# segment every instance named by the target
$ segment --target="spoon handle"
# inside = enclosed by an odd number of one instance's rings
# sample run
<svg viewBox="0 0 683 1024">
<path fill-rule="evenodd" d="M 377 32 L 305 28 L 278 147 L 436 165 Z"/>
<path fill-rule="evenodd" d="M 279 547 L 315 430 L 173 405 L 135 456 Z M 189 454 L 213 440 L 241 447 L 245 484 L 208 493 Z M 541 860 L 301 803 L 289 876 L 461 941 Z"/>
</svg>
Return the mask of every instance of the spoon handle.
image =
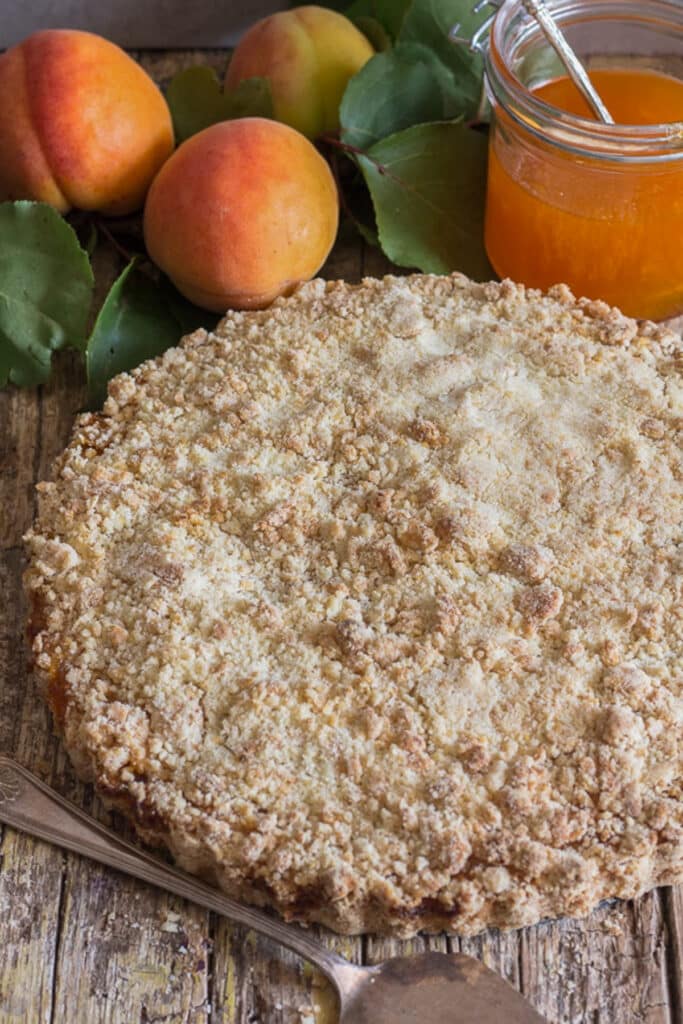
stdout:
<svg viewBox="0 0 683 1024">
<path fill-rule="evenodd" d="M 605 124 L 615 124 L 613 119 L 593 85 L 585 69 L 557 25 L 546 6 L 544 0 L 522 0 L 523 5 L 529 15 L 537 21 L 547 40 L 557 53 L 574 83 L 584 97 L 598 119 Z"/>
<path fill-rule="evenodd" d="M 234 901 L 217 890 L 184 873 L 165 864 L 158 859 L 119 837 L 8 757 L 0 754 L 0 822 L 67 849 L 86 856 L 201 905 L 274 940 L 315 965 L 335 984 L 351 967 L 348 961 L 326 949 L 297 925 L 287 925 L 262 911 Z"/>
</svg>

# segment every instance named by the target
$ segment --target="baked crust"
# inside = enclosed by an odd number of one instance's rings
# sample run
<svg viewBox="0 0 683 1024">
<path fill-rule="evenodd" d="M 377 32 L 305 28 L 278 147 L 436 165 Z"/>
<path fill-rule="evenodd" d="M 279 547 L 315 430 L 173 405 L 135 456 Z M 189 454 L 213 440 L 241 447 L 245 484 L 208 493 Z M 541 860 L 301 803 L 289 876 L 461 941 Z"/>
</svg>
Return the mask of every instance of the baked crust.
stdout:
<svg viewBox="0 0 683 1024">
<path fill-rule="evenodd" d="M 683 665 L 683 356 L 679 338 L 651 325 L 640 326 L 601 304 L 575 300 L 563 285 L 544 295 L 509 283 L 477 285 L 462 277 L 417 276 L 351 284 L 314 281 L 264 312 L 229 313 L 214 334 L 198 331 L 164 356 L 112 381 L 103 413 L 82 415 L 49 483 L 40 484 L 38 521 L 27 536 L 34 658 L 64 742 L 79 772 L 131 817 L 144 839 L 167 845 L 182 867 L 209 876 L 238 899 L 275 906 L 287 919 L 322 923 L 340 932 L 478 931 L 486 926 L 517 927 L 554 915 L 582 915 L 606 897 L 627 897 L 683 879 L 681 736 Z"/>
</svg>

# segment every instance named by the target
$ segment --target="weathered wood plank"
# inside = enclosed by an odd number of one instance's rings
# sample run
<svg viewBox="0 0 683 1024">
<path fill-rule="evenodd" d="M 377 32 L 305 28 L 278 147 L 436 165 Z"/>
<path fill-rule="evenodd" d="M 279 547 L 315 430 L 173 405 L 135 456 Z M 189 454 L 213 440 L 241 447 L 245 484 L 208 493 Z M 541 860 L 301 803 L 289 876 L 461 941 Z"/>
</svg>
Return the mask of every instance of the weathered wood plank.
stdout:
<svg viewBox="0 0 683 1024">
<path fill-rule="evenodd" d="M 35 506 L 34 483 L 39 471 L 42 448 L 43 394 L 10 389 L 0 395 L 2 470 L 0 477 L 0 500 L 4 511 L 2 526 L 4 600 L 0 609 L 2 644 L 0 652 L 0 676 L 2 683 L 0 736 L 3 750 L 13 751 L 20 761 L 50 779 L 54 750 L 48 714 L 27 671 L 27 656 L 23 640 L 25 610 L 21 580 L 23 561 L 20 539 L 32 520 Z M 52 1020 L 54 962 L 64 861 L 62 852 L 6 828 L 2 842 L 0 876 L 0 906 L 3 910 L 2 940 L 8 954 L 0 959 L 0 1021 L 33 1020 L 40 1023 Z M 64 402 L 60 393 L 57 404 Z"/>
<path fill-rule="evenodd" d="M 9 390 L 0 396 L 1 417 L 9 416 L 2 432 L 4 460 L 0 480 L 3 508 L 13 513 L 3 521 L 3 600 L 0 605 L 0 676 L 2 683 L 0 737 L 3 750 L 9 750 L 44 777 L 50 778 L 55 746 L 51 736 L 49 716 L 27 671 L 27 656 L 23 640 L 25 610 L 21 581 L 23 558 L 18 545 L 34 514 L 33 485 L 41 458 L 42 396 L 36 393 Z M 34 841 L 7 828 L 2 838 L 0 874 L 0 901 L 4 955 L 0 959 L 0 1022 L 33 1021 L 42 1024 L 52 1020 L 53 984 L 56 941 L 58 931 L 64 856 L 59 850 Z"/>
<path fill-rule="evenodd" d="M 311 1001 L 307 983 L 309 979 L 300 960 L 268 940 L 258 936 L 253 932 L 220 919 L 214 933 L 214 958 L 213 1021 L 222 1024 L 289 1024 L 300 1019 L 302 1013 L 311 1011 Z"/>
<path fill-rule="evenodd" d="M 667 951 L 667 962 L 669 987 L 672 1009 L 672 1020 L 678 1022 L 683 1021 L 683 885 L 660 890 L 663 909 L 668 931 Z M 683 334 L 683 317 L 680 323 Z"/>
<path fill-rule="evenodd" d="M 521 988 L 534 1005 L 554 1024 L 582 1021 L 600 1024 L 668 1024 L 681 1018 L 673 1017 L 667 978 L 666 947 L 668 935 L 660 895 L 654 891 L 635 902 L 615 902 L 601 906 L 586 920 L 553 922 L 524 930 L 520 935 Z"/>
<path fill-rule="evenodd" d="M 54 970 L 54 956 L 62 879 L 63 859 L 58 851 L 7 828 L 0 843 L 0 1024 L 49 1024 L 52 1020 L 52 994 Z"/>
<path fill-rule="evenodd" d="M 10 548 L 0 552 L 0 678 L 3 682 L 0 688 L 0 750 L 12 750 L 22 696 L 21 684 L 26 673 L 26 653 L 21 640 L 24 628 L 25 612 L 21 579 L 23 557 L 20 548 Z"/>
<path fill-rule="evenodd" d="M 363 266 L 363 256 L 361 244 L 357 234 L 352 226 L 346 221 L 341 221 L 338 239 L 319 275 L 330 280 L 342 279 L 353 282 L 358 282 L 362 276 Z"/>
<path fill-rule="evenodd" d="M 515 987 L 521 990 L 519 955 L 519 932 L 501 932 L 494 930 L 489 930 L 477 936 L 471 937 L 451 937 L 452 948 L 480 960 L 488 966 L 495 970 Z"/>
<path fill-rule="evenodd" d="M 20 546 L 23 530 L 32 518 L 34 503 L 35 464 L 40 416 L 40 404 L 37 392 L 26 392 L 10 389 L 0 392 L 0 550 Z"/>
<path fill-rule="evenodd" d="M 108 1024 L 167 1022 L 171 1024 L 204 1024 L 208 1019 L 207 985 L 206 912 L 82 858 L 70 858 L 65 885 L 60 941 L 55 972 L 54 1020 Z"/>
<path fill-rule="evenodd" d="M 213 921 L 214 950 L 212 988 L 212 1024 L 315 1024 L 335 1024 L 337 1017 L 337 1002 L 333 990 L 320 973 L 299 958 L 253 932 L 222 919 Z M 335 936 L 317 929 L 317 935 L 325 945 L 353 962 L 361 963 L 362 945 L 360 938 Z"/>
<path fill-rule="evenodd" d="M 448 940 L 445 934 L 429 935 L 421 934 L 410 939 L 402 940 L 390 937 L 369 935 L 365 938 L 364 947 L 364 962 L 368 964 L 374 964 L 393 957 L 405 957 L 430 950 L 441 952 L 449 952 Z"/>
</svg>

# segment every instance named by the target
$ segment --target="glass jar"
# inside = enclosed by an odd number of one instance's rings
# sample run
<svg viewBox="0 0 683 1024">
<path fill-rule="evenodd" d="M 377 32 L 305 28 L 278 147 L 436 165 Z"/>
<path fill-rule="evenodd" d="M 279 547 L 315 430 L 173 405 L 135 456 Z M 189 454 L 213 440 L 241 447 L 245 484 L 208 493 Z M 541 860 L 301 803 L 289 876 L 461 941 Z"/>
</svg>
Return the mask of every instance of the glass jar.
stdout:
<svg viewBox="0 0 683 1024">
<path fill-rule="evenodd" d="M 533 88 L 566 73 L 519 0 L 508 0 L 495 16 L 485 56 L 488 94 L 493 107 L 485 233 L 488 256 L 497 273 L 543 289 L 562 280 L 578 295 L 603 299 L 636 317 L 662 319 L 683 313 L 683 123 L 642 126 L 605 125 L 563 112 L 534 96 Z M 683 80 L 683 4 L 676 0 L 554 0 L 550 9 L 572 46 L 589 67 L 649 68 Z"/>
</svg>

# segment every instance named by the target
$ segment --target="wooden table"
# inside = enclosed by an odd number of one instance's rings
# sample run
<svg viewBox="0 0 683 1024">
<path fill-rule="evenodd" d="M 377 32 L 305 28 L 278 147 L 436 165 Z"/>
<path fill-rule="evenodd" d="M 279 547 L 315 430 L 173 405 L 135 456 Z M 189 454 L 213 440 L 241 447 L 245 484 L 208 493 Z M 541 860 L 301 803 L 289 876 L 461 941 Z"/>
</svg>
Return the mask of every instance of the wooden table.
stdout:
<svg viewBox="0 0 683 1024">
<path fill-rule="evenodd" d="M 200 909 L 95 864 L 0 826 L 0 1024 L 331 1024 L 335 1020 L 334 997 L 315 971 L 275 945 Z M 355 939 L 323 934 L 323 941 L 352 959 L 367 962 L 428 947 L 465 951 L 499 970 L 554 1024 L 670 1024 L 683 1021 L 683 891 L 661 888 L 634 902 L 604 905 L 587 920 L 554 922 L 512 933 L 488 932 L 474 939 L 434 937 L 402 942 L 366 937 Z M 34 483 L 49 476 L 52 461 L 67 441 L 73 419 L 84 399 L 82 370 L 74 358 L 64 354 L 49 385 L 37 391 L 5 390 L 0 396 L 0 747 L 105 822 L 112 820 L 87 787 L 78 782 L 52 730 L 51 721 L 27 667 L 23 635 L 25 607 L 21 583 L 23 556 L 21 539 L 35 513 Z M 357 279 L 386 272 L 386 261 L 345 229 L 324 270 L 325 276 Z M 225 53 L 141 54 L 140 58 L 161 82 L 181 65 L 210 62 L 219 68 L 225 63 Z M 110 249 L 94 254 L 100 294 L 117 268 Z"/>
</svg>

